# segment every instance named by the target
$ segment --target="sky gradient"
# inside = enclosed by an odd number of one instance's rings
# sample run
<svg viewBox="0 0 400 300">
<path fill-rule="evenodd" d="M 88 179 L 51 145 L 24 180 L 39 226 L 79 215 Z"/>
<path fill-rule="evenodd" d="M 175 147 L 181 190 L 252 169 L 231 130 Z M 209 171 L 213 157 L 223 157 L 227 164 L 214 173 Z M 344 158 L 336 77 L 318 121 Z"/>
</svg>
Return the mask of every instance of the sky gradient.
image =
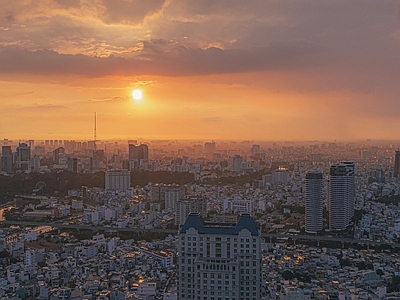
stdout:
<svg viewBox="0 0 400 300">
<path fill-rule="evenodd" d="M 261 0 L 248 1 L 236 0 L 145 0 L 24 0 L 18 1 L 0 0 L 0 93 L 2 116 L 0 124 L 0 138 L 23 139 L 93 139 L 93 113 L 97 112 L 97 139 L 129 138 L 172 139 L 245 139 L 266 140 L 399 139 L 400 117 L 400 2 L 368 0 L 301 1 Z M 143 90 L 143 100 L 132 101 L 131 92 L 136 88 Z"/>
</svg>

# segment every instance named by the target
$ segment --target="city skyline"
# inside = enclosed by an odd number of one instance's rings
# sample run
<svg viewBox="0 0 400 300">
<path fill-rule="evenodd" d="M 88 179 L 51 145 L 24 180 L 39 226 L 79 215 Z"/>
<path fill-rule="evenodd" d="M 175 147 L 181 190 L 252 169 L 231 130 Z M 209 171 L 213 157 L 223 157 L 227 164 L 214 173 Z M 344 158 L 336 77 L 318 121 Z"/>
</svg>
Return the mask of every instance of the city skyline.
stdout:
<svg viewBox="0 0 400 300">
<path fill-rule="evenodd" d="M 0 0 L 4 12 L 0 22 L 0 74 L 3 121 L 0 126 L 0 136 L 12 139 L 93 139 L 93 113 L 97 112 L 98 139 L 142 137 L 150 139 L 199 139 L 310 140 L 396 139 L 400 104 L 396 98 L 400 91 L 398 70 L 400 41 L 399 2 L 351 1 L 304 2 L 256 1 L 249 3 L 234 1 L 229 3 L 210 1 L 116 1 L 105 0 L 33 1 L 13 2 Z M 132 93 L 136 88 L 142 91 L 142 99 L 133 99 Z"/>
</svg>

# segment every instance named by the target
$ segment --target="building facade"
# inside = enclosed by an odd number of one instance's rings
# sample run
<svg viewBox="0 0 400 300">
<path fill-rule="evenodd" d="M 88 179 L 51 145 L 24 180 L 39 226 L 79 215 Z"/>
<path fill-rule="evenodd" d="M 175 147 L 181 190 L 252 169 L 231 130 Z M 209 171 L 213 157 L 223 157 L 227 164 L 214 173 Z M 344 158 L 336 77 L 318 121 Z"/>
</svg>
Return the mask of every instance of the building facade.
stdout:
<svg viewBox="0 0 400 300">
<path fill-rule="evenodd" d="M 149 158 L 148 151 L 148 146 L 145 144 L 141 144 L 137 146 L 133 144 L 129 144 L 129 161 L 130 169 L 139 170 L 137 169 L 143 168 L 144 164 L 144 163 L 148 162 Z"/>
<path fill-rule="evenodd" d="M 243 159 L 240 155 L 235 155 L 232 159 L 232 171 L 235 172 L 241 172 L 242 169 Z"/>
<path fill-rule="evenodd" d="M 195 196 L 186 196 L 180 200 L 176 202 L 175 219 L 175 225 L 179 225 L 184 224 L 186 220 L 190 213 L 200 213 L 202 217 L 203 216 L 205 217 L 207 212 L 206 209 L 206 201 L 203 197 Z"/>
<path fill-rule="evenodd" d="M 13 169 L 13 153 L 11 147 L 12 146 L 2 146 L 1 165 L 1 171 L 8 173 L 12 173 Z"/>
<path fill-rule="evenodd" d="M 249 214 L 242 214 L 236 224 L 206 224 L 200 214 L 191 213 L 180 229 L 178 239 L 178 299 L 195 299 L 208 300 L 229 299 L 248 300 L 261 299 L 262 272 L 261 267 L 261 232 Z"/>
<path fill-rule="evenodd" d="M 400 151 L 396 151 L 395 153 L 394 170 L 394 177 L 397 178 L 400 173 Z"/>
<path fill-rule="evenodd" d="M 30 172 L 31 170 L 31 150 L 29 146 L 25 143 L 19 143 L 19 145 L 16 150 L 16 168 L 22 171 L 26 171 Z"/>
<path fill-rule="evenodd" d="M 279 168 L 273 171 L 272 172 L 272 184 L 277 185 L 277 184 L 281 184 L 285 185 L 289 183 L 290 179 L 290 174 L 287 168 L 279 167 Z"/>
<path fill-rule="evenodd" d="M 344 163 L 332 165 L 330 169 L 329 195 L 328 204 L 330 229 L 335 230 L 344 230 L 349 225 L 354 214 L 355 196 L 355 182 L 354 178 L 355 172 L 355 168 L 354 163 L 350 162 L 342 162 Z"/>
<path fill-rule="evenodd" d="M 231 212 L 232 213 L 246 213 L 253 214 L 254 210 L 254 200 L 238 199 L 224 199 L 223 206 L 223 211 L 227 213 Z"/>
<path fill-rule="evenodd" d="M 306 190 L 305 213 L 305 231 L 308 233 L 315 233 L 323 229 L 323 209 L 324 205 L 323 198 L 323 187 L 324 181 L 323 177 L 322 172 L 310 172 L 306 174 Z"/>
<path fill-rule="evenodd" d="M 127 170 L 110 170 L 105 172 L 105 189 L 124 191 L 126 191 L 130 186 L 130 172 Z"/>
</svg>

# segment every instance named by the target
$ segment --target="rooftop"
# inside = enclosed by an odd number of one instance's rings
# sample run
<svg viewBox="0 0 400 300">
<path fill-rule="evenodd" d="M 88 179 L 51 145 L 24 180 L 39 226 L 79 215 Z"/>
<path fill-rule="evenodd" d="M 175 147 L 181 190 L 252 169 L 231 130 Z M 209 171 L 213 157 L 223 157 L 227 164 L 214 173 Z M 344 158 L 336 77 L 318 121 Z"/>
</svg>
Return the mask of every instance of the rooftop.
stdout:
<svg viewBox="0 0 400 300">
<path fill-rule="evenodd" d="M 234 235 L 238 235 L 241 230 L 246 229 L 250 231 L 251 235 L 258 236 L 260 232 L 260 228 L 256 224 L 250 214 L 241 214 L 236 224 L 218 223 L 206 223 L 199 213 L 190 213 L 184 224 L 180 227 L 179 233 L 186 233 L 187 230 L 192 227 L 202 234 L 213 234 Z"/>
</svg>

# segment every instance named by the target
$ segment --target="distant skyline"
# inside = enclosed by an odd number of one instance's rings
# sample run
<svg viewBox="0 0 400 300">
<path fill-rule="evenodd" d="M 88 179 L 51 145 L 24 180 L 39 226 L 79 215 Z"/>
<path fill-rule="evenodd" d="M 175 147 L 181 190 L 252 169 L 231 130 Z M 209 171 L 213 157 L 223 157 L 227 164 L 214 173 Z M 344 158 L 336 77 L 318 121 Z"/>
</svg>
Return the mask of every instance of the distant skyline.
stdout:
<svg viewBox="0 0 400 300">
<path fill-rule="evenodd" d="M 97 111 L 97 136 L 98 140 L 138 138 L 155 139 L 280 141 L 285 140 L 398 140 L 400 124 L 400 1 L 355 0 L 351 1 L 272 1 L 156 0 L 70 0 L 16 1 L 0 0 L 2 11 L 0 19 L 0 93 L 2 117 L 0 124 L 0 138 L 19 139 L 64 139 L 93 140 L 93 113 Z M 136 101 L 131 97 L 134 89 L 142 90 L 143 98 Z"/>
</svg>

